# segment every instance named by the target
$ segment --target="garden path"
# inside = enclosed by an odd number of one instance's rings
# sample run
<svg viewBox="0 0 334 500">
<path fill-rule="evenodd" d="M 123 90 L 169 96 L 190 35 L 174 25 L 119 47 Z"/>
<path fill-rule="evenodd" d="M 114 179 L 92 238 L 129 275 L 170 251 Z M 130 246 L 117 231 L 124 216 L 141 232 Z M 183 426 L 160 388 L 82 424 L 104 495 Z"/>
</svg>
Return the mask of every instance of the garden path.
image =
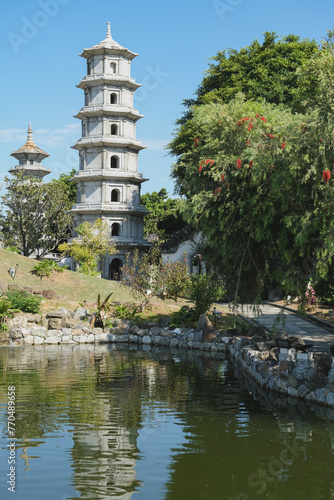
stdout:
<svg viewBox="0 0 334 500">
<path fill-rule="evenodd" d="M 307 343 L 312 343 L 313 347 L 308 350 L 312 352 L 330 352 L 330 346 L 334 344 L 334 327 L 323 322 L 303 318 L 299 316 L 294 312 L 269 304 L 263 304 L 260 308 L 262 312 L 260 316 L 254 313 L 250 305 L 245 305 L 237 311 L 242 315 L 249 319 L 254 319 L 259 323 L 270 330 L 273 326 L 278 313 L 282 310 L 284 310 L 285 316 L 285 324 L 284 328 L 289 335 L 299 335 Z M 278 329 L 282 328 L 282 324 L 280 322 Z M 228 303 L 224 305 L 228 307 Z"/>
</svg>

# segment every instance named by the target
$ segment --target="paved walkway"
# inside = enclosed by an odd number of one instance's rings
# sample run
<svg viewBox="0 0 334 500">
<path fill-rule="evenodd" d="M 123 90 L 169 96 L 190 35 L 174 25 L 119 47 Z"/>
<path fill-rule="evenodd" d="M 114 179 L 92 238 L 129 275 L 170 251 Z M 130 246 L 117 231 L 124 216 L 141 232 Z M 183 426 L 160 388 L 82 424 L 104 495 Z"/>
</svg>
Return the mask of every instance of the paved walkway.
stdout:
<svg viewBox="0 0 334 500">
<path fill-rule="evenodd" d="M 298 315 L 290 311 L 284 310 L 285 316 L 285 324 L 284 329 L 291 335 L 299 335 L 307 343 L 312 343 L 314 347 L 308 350 L 311 351 L 316 352 L 323 351 L 330 352 L 329 347 L 334 344 L 334 328 L 326 330 L 326 326 L 322 327 L 298 316 Z M 239 308 L 239 313 L 248 318 L 257 320 L 256 321 L 271 330 L 278 313 L 283 309 L 267 304 L 261 305 L 262 316 L 258 316 L 254 314 L 250 306 L 244 306 L 243 309 Z M 282 328 L 281 322 L 277 329 Z M 229 305 L 224 304 L 225 307 Z"/>
</svg>

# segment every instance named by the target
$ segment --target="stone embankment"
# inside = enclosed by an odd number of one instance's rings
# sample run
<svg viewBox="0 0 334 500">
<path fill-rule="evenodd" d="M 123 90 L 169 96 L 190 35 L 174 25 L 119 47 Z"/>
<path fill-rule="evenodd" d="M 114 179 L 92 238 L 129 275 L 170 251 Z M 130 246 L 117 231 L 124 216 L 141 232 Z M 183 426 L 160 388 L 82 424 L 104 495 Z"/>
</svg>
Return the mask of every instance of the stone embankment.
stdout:
<svg viewBox="0 0 334 500">
<path fill-rule="evenodd" d="M 12 345 L 34 345 L 67 344 L 110 343 L 117 343 L 174 347 L 188 349 L 198 349 L 215 353 L 227 353 L 227 339 L 221 335 L 212 333 L 213 329 L 212 325 L 207 328 L 206 317 L 203 318 L 203 326 L 200 321 L 197 330 L 186 328 L 178 328 L 170 329 L 165 326 L 160 326 L 156 323 L 147 323 L 140 326 L 133 325 L 131 321 L 116 319 L 111 320 L 115 326 L 111 328 L 92 328 L 86 320 L 86 310 L 79 307 L 75 313 L 63 308 L 59 311 L 53 311 L 44 316 L 36 314 L 29 314 L 19 315 L 9 321 L 8 339 Z"/>
<path fill-rule="evenodd" d="M 263 336 L 253 336 L 252 338 L 238 337 L 229 342 L 228 349 L 233 360 L 241 365 L 242 369 L 262 387 L 266 390 L 301 399 L 313 403 L 334 407 L 334 361 L 332 355 L 325 353 L 301 352 L 293 348 L 277 348 L 273 342 L 264 338 L 265 334 L 263 331 Z M 289 339 L 291 345 L 299 345 L 304 343 L 300 337 L 289 337 L 285 331 L 281 330 L 278 334 L 280 338 Z"/>
<path fill-rule="evenodd" d="M 107 343 L 135 344 L 139 346 L 160 346 L 185 349 L 196 349 L 210 352 L 211 356 L 219 357 L 229 351 L 233 361 L 239 364 L 243 371 L 260 385 L 265 390 L 301 399 L 313 403 L 334 407 L 334 362 L 331 354 L 323 353 L 301 352 L 294 348 L 304 343 L 300 337 L 291 337 L 281 329 L 279 336 L 290 341 L 291 348 L 277 348 L 262 327 L 250 326 L 249 337 L 236 337 L 237 332 L 232 330 L 227 333 L 231 336 L 224 336 L 217 333 L 206 316 L 202 315 L 196 329 L 182 328 L 170 328 L 162 324 L 147 323 L 140 326 L 133 325 L 131 321 L 113 319 L 113 328 L 90 328 L 85 309 L 79 307 L 75 313 L 64 308 L 59 311 L 50 312 L 45 316 L 28 314 L 16 316 L 9 323 L 8 341 L 13 345 L 84 344 L 92 343 L 96 344 Z"/>
</svg>

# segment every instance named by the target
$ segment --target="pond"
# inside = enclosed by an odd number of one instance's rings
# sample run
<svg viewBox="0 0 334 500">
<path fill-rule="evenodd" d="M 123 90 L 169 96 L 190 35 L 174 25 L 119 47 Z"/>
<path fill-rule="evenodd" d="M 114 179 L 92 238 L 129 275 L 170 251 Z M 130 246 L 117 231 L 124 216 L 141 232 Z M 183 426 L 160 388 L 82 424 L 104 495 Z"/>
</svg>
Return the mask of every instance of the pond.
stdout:
<svg viewBox="0 0 334 500">
<path fill-rule="evenodd" d="M 214 360 L 208 354 L 160 349 L 139 350 L 113 346 L 78 345 L 73 346 L 0 346 L 1 383 L 0 414 L 1 443 L 0 454 L 0 498 L 22 500 L 110 499 L 129 500 L 170 500 L 327 499 L 334 499 L 334 411 L 320 407 L 313 408 L 290 398 L 279 399 L 266 393 L 236 372 L 227 359 Z M 8 425 L 8 394 L 15 393 L 15 420 L 11 418 Z M 16 493 L 9 491 L 11 479 Z"/>
</svg>

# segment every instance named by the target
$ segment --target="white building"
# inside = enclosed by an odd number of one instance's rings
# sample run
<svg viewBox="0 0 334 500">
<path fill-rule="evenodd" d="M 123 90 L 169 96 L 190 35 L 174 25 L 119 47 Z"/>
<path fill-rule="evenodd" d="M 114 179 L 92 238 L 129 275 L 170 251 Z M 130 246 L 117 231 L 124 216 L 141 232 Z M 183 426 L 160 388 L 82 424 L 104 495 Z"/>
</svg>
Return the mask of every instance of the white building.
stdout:
<svg viewBox="0 0 334 500">
<path fill-rule="evenodd" d="M 105 258 L 101 268 L 103 278 L 116 279 L 125 260 L 125 253 L 136 247 L 143 249 L 150 246 L 143 236 L 143 219 L 147 211 L 140 204 L 140 184 L 146 180 L 138 171 L 138 152 L 144 148 L 136 138 L 136 123 L 142 116 L 133 106 L 134 91 L 140 87 L 130 75 L 132 60 L 138 55 L 123 47 L 112 39 L 109 22 L 106 38 L 98 44 L 82 52 L 81 56 L 87 60 L 87 74 L 81 81 L 78 87 L 84 90 L 84 105 L 75 117 L 82 121 L 82 136 L 72 148 L 79 150 L 79 169 L 73 179 L 77 186 L 77 203 L 71 210 L 75 227 L 86 220 L 93 223 L 99 218 L 108 222 L 111 237 L 117 246 L 117 256 L 110 255 Z"/>
<path fill-rule="evenodd" d="M 10 154 L 19 161 L 19 164 L 9 170 L 10 174 L 21 173 L 25 176 L 31 176 L 41 180 L 47 175 L 52 171 L 46 169 L 42 164 L 42 161 L 50 155 L 35 145 L 32 137 L 32 133 L 31 124 L 29 123 L 28 127 L 27 140 L 25 144 L 19 149 Z"/>
</svg>

